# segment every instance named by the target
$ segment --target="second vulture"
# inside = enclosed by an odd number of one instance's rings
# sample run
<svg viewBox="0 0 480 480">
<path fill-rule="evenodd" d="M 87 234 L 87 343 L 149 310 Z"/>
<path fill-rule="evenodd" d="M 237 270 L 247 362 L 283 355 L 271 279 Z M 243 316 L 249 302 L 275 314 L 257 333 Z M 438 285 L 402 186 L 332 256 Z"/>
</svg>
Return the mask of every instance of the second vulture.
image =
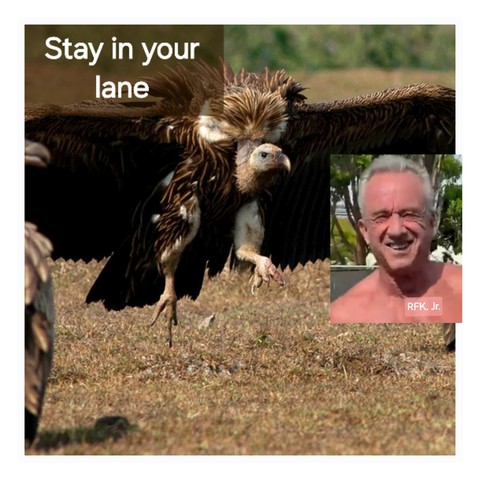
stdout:
<svg viewBox="0 0 480 480">
<path fill-rule="evenodd" d="M 52 246 L 48 239 L 38 232 L 34 225 L 26 221 L 25 226 L 25 370 L 24 378 L 25 384 L 25 439 L 28 445 L 32 444 L 36 437 L 42 413 L 46 389 L 52 364 L 55 332 L 55 314 L 53 285 L 47 259 L 51 252 Z M 33 168 L 44 168 L 50 154 L 41 144 L 30 142 L 25 143 L 25 164 Z"/>
<path fill-rule="evenodd" d="M 284 71 L 235 74 L 226 64 L 217 69 L 199 63 L 195 69 L 178 68 L 149 80 L 150 94 L 157 99 L 142 105 L 96 101 L 64 106 L 28 104 L 26 114 L 26 138 L 45 144 L 52 154 L 48 169 L 26 168 L 26 219 L 34 223 L 53 243 L 55 257 L 90 260 L 110 257 L 87 296 L 87 302 L 102 301 L 108 310 L 157 303 L 154 319 L 164 312 L 170 326 L 177 323 L 177 299 L 183 296 L 198 297 L 206 268 L 210 277 L 221 272 L 228 260 L 252 263 L 254 270 L 254 287 L 271 280 L 284 284 L 282 269 L 329 257 L 329 154 L 334 153 L 455 153 L 455 93 L 451 88 L 429 85 L 412 85 L 329 103 L 307 103 L 303 87 Z"/>
</svg>

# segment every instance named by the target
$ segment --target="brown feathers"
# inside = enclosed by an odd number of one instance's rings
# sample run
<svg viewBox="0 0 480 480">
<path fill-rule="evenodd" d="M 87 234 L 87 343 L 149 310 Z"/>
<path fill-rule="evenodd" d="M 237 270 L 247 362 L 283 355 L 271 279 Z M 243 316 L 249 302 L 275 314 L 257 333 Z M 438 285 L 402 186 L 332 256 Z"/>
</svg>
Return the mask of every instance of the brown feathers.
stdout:
<svg viewBox="0 0 480 480">
<path fill-rule="evenodd" d="M 38 232 L 36 227 L 32 224 L 26 221 L 25 226 L 25 304 L 28 305 L 32 304 L 36 293 L 42 284 L 48 282 L 50 275 L 49 268 L 46 259 L 50 254 L 52 250 L 52 246 L 49 240 Z"/>
</svg>

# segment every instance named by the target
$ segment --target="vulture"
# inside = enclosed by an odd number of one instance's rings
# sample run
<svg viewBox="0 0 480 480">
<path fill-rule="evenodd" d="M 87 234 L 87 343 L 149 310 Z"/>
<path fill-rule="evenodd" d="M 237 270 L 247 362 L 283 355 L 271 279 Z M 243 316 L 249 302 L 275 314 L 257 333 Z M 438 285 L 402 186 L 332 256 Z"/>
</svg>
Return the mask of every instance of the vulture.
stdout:
<svg viewBox="0 0 480 480">
<path fill-rule="evenodd" d="M 456 325 L 454 324 L 444 323 L 442 325 L 445 344 L 447 350 L 451 352 L 455 352 L 456 347 L 455 343 L 456 343 L 455 339 L 456 335 Z"/>
<path fill-rule="evenodd" d="M 55 312 L 52 282 L 46 258 L 51 254 L 52 248 L 51 242 L 37 230 L 36 226 L 26 221 L 25 226 L 25 439 L 30 445 L 35 439 L 42 411 L 45 392 L 52 363 L 53 353 Z M 47 149 L 38 143 L 26 142 L 25 149 L 25 163 L 32 168 L 42 168 L 49 157 Z"/>
<path fill-rule="evenodd" d="M 333 102 L 308 104 L 304 87 L 284 71 L 235 72 L 225 63 L 214 67 L 198 62 L 193 68 L 177 67 L 148 79 L 150 99 L 144 102 L 87 101 L 72 105 L 26 105 L 25 138 L 45 144 L 52 154 L 47 169 L 26 168 L 26 215 L 53 243 L 55 258 L 91 260 L 109 258 L 87 295 L 86 302 L 102 301 L 107 309 L 156 304 L 152 323 L 163 313 L 167 321 L 171 346 L 171 326 L 177 324 L 177 300 L 185 295 L 195 299 L 200 293 L 205 276 L 216 276 L 227 265 L 252 265 L 253 289 L 273 281 L 285 285 L 284 270 L 329 257 L 329 156 L 333 153 L 453 153 L 455 148 L 455 92 L 450 88 L 424 84 L 407 86 Z"/>
</svg>

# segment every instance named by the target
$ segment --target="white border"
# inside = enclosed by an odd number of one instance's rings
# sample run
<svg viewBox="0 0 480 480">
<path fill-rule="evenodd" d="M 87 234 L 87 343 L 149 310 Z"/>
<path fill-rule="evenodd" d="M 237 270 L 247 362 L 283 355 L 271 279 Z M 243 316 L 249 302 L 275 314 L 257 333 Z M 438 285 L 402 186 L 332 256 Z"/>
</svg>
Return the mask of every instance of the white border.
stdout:
<svg viewBox="0 0 480 480">
<path fill-rule="evenodd" d="M 223 2 L 221 11 L 215 2 L 170 2 L 167 13 L 165 3 L 133 2 L 122 11 L 118 2 L 104 3 L 87 0 L 69 7 L 57 1 L 43 1 L 28 5 L 9 5 L 9 11 L 3 14 L 2 43 L 2 65 L 3 119 L 2 157 L 4 167 L 0 176 L 0 188 L 3 222 L 2 237 L 8 241 L 2 243 L 3 260 L 7 260 L 7 269 L 2 270 L 0 290 L 9 301 L 3 316 L 2 369 L 2 412 L 6 421 L 1 434 L 2 470 L 13 473 L 14 478 L 30 474 L 40 478 L 82 478 L 87 474 L 120 478 L 137 477 L 143 473 L 161 477 L 172 474 L 177 478 L 183 474 L 210 479 L 244 475 L 267 476 L 271 478 L 296 478 L 308 473 L 320 477 L 333 475 L 337 479 L 349 478 L 390 479 L 402 478 L 469 479 L 478 474 L 478 433 L 479 429 L 478 380 L 478 325 L 480 321 L 474 302 L 476 295 L 473 267 L 477 265 L 474 219 L 478 218 L 478 199 L 473 197 L 474 183 L 478 179 L 480 160 L 475 143 L 479 134 L 472 130 L 479 124 L 474 108 L 478 109 L 478 65 L 479 28 L 473 2 L 450 2 L 449 7 L 436 3 L 405 0 L 395 3 L 380 1 L 346 1 L 326 7 L 321 1 L 313 12 L 311 6 L 294 4 L 261 5 L 258 1 Z M 21 158 L 23 147 L 23 120 L 21 106 L 23 102 L 23 25 L 28 23 L 117 23 L 280 24 L 293 24 L 444 23 L 457 25 L 457 153 L 462 154 L 464 167 L 464 322 L 458 330 L 457 379 L 457 455 L 453 457 L 149 457 L 44 457 L 24 458 L 18 447 L 21 443 L 17 420 L 18 400 L 11 387 L 20 372 L 10 365 L 23 354 L 15 351 L 14 335 L 17 331 L 17 319 L 22 318 L 17 295 L 23 295 L 19 286 L 14 297 L 10 293 L 13 285 L 22 285 L 21 271 L 23 234 L 17 220 L 23 215 L 23 201 L 18 193 L 22 188 L 22 180 L 18 178 L 19 170 L 10 159 Z M 15 130 L 17 143 L 12 144 L 12 134 Z M 295 16 L 294 8 L 300 9 L 300 14 Z M 10 234 L 14 230 L 20 237 Z"/>
</svg>

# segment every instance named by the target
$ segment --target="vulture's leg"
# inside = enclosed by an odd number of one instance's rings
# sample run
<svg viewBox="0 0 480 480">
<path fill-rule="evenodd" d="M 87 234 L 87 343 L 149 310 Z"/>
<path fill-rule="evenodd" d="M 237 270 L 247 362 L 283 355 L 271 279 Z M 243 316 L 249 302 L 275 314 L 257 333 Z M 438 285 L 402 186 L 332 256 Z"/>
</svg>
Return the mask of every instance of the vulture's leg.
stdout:
<svg viewBox="0 0 480 480">
<path fill-rule="evenodd" d="M 268 286 L 272 279 L 283 286 L 287 283 L 282 274 L 277 269 L 269 258 L 259 254 L 264 235 L 264 229 L 257 201 L 253 201 L 244 205 L 239 211 L 236 216 L 234 236 L 236 256 L 241 260 L 249 262 L 255 265 L 252 288 L 252 293 L 265 282 Z"/>
<path fill-rule="evenodd" d="M 156 305 L 152 319 L 151 326 L 153 326 L 158 319 L 161 313 L 165 311 L 165 316 L 167 321 L 168 333 L 168 339 L 169 347 L 172 347 L 173 342 L 172 339 L 172 326 L 178 324 L 177 317 L 177 299 L 174 282 L 175 272 L 176 268 L 170 268 L 164 268 L 165 282 L 165 286 L 164 291 Z"/>
<path fill-rule="evenodd" d="M 184 250 L 197 234 L 200 226 L 200 209 L 198 199 L 193 191 L 184 196 L 177 195 L 177 201 L 171 203 L 158 222 L 159 239 L 156 245 L 158 254 L 157 262 L 165 278 L 165 285 L 164 290 L 154 310 L 151 326 L 157 321 L 161 313 L 164 312 L 168 327 L 168 338 L 169 346 L 172 347 L 172 326 L 177 324 L 177 296 L 175 288 L 175 273 Z"/>
</svg>

